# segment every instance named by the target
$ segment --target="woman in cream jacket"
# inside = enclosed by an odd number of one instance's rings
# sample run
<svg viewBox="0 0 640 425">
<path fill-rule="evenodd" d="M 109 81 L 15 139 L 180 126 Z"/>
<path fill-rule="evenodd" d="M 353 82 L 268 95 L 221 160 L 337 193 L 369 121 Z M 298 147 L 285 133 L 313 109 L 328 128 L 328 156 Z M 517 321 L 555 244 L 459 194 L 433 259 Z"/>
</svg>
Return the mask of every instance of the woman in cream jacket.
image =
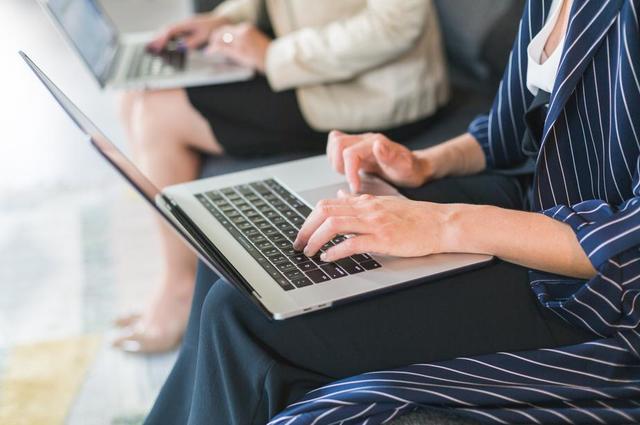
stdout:
<svg viewBox="0 0 640 425">
<path fill-rule="evenodd" d="M 245 156 L 297 151 L 324 151 L 327 131 L 336 128 L 346 131 L 382 131 L 396 140 L 407 140 L 425 127 L 425 121 L 448 99 L 448 86 L 436 10 L 432 0 L 227 0 L 209 14 L 197 15 L 164 31 L 149 47 L 154 50 L 161 50 L 169 39 L 177 37 L 189 48 L 206 47 L 208 51 L 221 53 L 256 70 L 257 77 L 248 82 L 174 90 L 131 92 L 123 96 L 122 116 L 138 160 L 155 184 L 161 187 L 195 179 L 198 174 L 201 154 Z M 169 230 L 162 227 L 165 271 L 155 296 L 144 315 L 124 318 L 118 323 L 127 330 L 114 344 L 126 350 L 150 352 L 168 350 L 179 342 L 186 325 L 193 288 L 196 259 Z"/>
</svg>

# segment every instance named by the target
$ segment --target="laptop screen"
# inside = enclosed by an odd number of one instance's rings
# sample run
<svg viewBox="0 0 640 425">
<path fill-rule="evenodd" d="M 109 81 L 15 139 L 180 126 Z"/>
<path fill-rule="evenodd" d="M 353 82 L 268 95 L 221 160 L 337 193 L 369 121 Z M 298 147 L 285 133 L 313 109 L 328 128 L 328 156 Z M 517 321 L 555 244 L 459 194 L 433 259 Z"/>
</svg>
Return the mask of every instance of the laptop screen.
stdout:
<svg viewBox="0 0 640 425">
<path fill-rule="evenodd" d="M 112 24 L 94 0 L 48 0 L 47 6 L 53 16 L 96 77 L 102 82 L 117 48 L 117 33 Z"/>
</svg>

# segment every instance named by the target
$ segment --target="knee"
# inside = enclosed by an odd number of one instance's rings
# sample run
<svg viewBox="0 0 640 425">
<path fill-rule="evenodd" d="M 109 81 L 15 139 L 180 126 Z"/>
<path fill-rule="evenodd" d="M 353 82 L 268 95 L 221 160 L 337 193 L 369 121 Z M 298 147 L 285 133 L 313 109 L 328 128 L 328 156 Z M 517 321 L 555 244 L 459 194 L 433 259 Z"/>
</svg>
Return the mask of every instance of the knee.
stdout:
<svg viewBox="0 0 640 425">
<path fill-rule="evenodd" d="M 159 90 L 155 91 L 132 92 L 124 94 L 120 102 L 120 109 L 124 119 L 129 121 L 132 132 L 134 136 L 134 142 L 143 148 L 151 143 L 155 149 L 159 143 L 175 139 L 170 136 L 176 126 L 173 117 L 173 110 L 180 104 L 179 100 L 183 95 L 180 90 Z"/>
<path fill-rule="evenodd" d="M 242 311 L 247 309 L 243 304 L 243 300 L 237 290 L 219 279 L 210 289 L 202 305 L 201 320 L 200 326 L 201 330 L 211 334 L 214 339 L 224 338 L 224 335 L 228 335 L 233 332 L 231 330 L 237 327 L 240 321 Z"/>
<path fill-rule="evenodd" d="M 141 92 L 137 91 L 127 91 L 120 93 L 117 97 L 118 108 L 121 118 L 128 121 L 131 117 L 131 113 L 133 109 L 133 106 L 141 95 Z"/>
</svg>

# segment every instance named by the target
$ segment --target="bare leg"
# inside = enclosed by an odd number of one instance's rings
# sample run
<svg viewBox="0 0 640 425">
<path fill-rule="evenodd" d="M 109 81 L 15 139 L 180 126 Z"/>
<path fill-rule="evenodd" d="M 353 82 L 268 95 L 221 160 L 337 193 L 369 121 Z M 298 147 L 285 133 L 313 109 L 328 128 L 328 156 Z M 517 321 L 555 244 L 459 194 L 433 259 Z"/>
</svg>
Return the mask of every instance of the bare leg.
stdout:
<svg viewBox="0 0 640 425">
<path fill-rule="evenodd" d="M 218 155 L 224 152 L 217 142 L 208 123 L 190 104 L 184 90 L 164 90 L 148 92 L 133 92 L 124 94 L 121 103 L 121 113 L 129 138 L 133 144 L 134 154 L 139 166 L 159 188 L 196 179 L 200 168 L 201 153 Z M 120 320 L 121 325 L 127 326 L 126 333 L 115 341 L 115 345 L 129 351 L 156 352 L 168 350 L 178 344 L 186 326 L 194 285 L 196 262 L 195 256 L 164 222 L 159 222 L 162 245 L 164 270 L 162 279 L 149 306 L 141 317 Z"/>
</svg>

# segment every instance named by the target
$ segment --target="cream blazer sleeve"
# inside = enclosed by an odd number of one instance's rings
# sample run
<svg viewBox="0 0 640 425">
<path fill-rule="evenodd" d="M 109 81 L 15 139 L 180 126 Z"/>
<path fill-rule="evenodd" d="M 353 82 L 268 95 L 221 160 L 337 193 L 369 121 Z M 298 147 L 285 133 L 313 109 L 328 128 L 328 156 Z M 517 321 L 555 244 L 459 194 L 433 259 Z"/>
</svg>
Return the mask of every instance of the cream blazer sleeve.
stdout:
<svg viewBox="0 0 640 425">
<path fill-rule="evenodd" d="M 225 18 L 234 24 L 245 22 L 251 22 L 255 23 L 257 21 L 260 8 L 260 4 L 262 0 L 226 0 L 217 6 L 212 12 L 214 14 Z"/>
<path fill-rule="evenodd" d="M 348 80 L 367 70 L 374 68 L 399 56 L 411 48 L 423 31 L 428 13 L 436 13 L 430 0 L 368 0 L 365 8 L 353 16 L 335 21 L 321 27 L 300 29 L 279 37 L 271 43 L 267 53 L 266 64 L 266 75 L 273 90 L 278 91 L 297 87 L 343 81 Z"/>
</svg>

